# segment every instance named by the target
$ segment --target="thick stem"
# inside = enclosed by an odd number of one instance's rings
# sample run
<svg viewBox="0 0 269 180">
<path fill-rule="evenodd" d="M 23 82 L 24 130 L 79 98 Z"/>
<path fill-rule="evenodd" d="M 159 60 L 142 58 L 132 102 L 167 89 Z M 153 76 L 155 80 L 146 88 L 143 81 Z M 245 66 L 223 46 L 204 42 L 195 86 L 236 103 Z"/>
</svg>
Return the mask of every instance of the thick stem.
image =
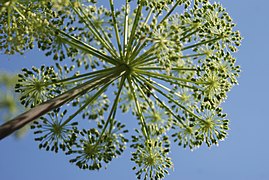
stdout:
<svg viewBox="0 0 269 180">
<path fill-rule="evenodd" d="M 21 128 L 27 124 L 42 116 L 51 111 L 61 106 L 75 98 L 99 87 L 106 83 L 110 82 L 116 79 L 121 76 L 124 71 L 121 66 L 115 68 L 115 72 L 110 74 L 107 74 L 103 76 L 99 77 L 97 77 L 69 90 L 66 92 L 54 98 L 42 103 L 31 109 L 21 114 L 9 121 L 5 123 L 0 126 L 0 140 L 6 137 L 11 134 L 15 131 Z"/>
</svg>

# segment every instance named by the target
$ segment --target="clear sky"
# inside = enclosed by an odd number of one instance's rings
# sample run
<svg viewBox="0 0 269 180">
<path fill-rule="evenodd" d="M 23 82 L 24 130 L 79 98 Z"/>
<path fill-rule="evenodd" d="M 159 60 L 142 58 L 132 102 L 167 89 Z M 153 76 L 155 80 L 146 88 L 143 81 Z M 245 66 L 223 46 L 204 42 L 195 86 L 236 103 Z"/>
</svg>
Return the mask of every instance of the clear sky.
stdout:
<svg viewBox="0 0 269 180">
<path fill-rule="evenodd" d="M 217 147 L 208 148 L 204 146 L 192 152 L 179 147 L 172 147 L 172 157 L 175 168 L 171 175 L 167 176 L 166 180 L 216 180 L 269 180 L 269 143 L 268 136 L 269 119 L 267 114 L 269 98 L 268 96 L 269 90 L 268 70 L 269 64 L 268 54 L 269 50 L 269 13 L 268 9 L 269 5 L 269 0 L 220 0 L 233 18 L 244 39 L 239 51 L 236 55 L 238 63 L 241 65 L 242 71 L 239 81 L 240 85 L 233 88 L 229 95 L 228 99 L 223 105 L 224 111 L 228 113 L 231 121 L 229 134 L 228 138 Z M 11 137 L 9 137 L 0 142 L 0 179 L 19 180 L 40 180 L 57 179 L 72 180 L 76 179 L 83 180 L 95 179 L 102 180 L 116 179 L 129 180 L 135 180 L 135 176 L 131 168 L 133 164 L 130 160 L 130 154 L 129 149 L 119 158 L 112 161 L 108 168 L 96 172 L 80 170 L 68 162 L 68 158 L 60 153 L 56 155 L 54 153 L 39 150 L 37 143 L 33 141 L 33 135 L 29 132 L 26 137 L 19 141 Z M 0 56 L 0 70 L 15 72 L 22 68 L 25 64 L 38 66 L 48 62 L 36 52 L 31 52 L 23 57 L 19 56 Z"/>
</svg>

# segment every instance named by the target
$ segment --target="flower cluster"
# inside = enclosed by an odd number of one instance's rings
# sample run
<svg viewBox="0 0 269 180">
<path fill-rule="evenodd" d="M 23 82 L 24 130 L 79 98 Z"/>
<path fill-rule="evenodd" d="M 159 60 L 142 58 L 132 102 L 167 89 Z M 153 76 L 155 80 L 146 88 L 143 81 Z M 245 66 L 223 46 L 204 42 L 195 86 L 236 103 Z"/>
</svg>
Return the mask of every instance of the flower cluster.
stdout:
<svg viewBox="0 0 269 180">
<path fill-rule="evenodd" d="M 1 2 L 0 5 L 1 9 L 0 10 L 0 30 L 1 36 L 0 40 L 1 44 L 0 49 L 2 53 L 9 54 L 13 54 L 18 53 L 22 54 L 28 49 L 33 49 L 34 47 L 36 37 L 37 37 L 41 34 L 43 35 L 48 33 L 48 31 L 45 27 L 49 24 L 47 19 L 42 19 L 37 13 L 32 13 L 40 10 L 41 6 L 33 2 L 31 3 L 25 1 L 21 1 L 17 3 L 17 1 L 8 1 L 6 2 Z M 31 11 L 28 10 L 31 9 Z"/>
<path fill-rule="evenodd" d="M 17 92 L 21 94 L 21 98 L 20 99 L 22 104 L 26 107 L 32 107 L 45 101 L 50 98 L 54 97 L 54 93 L 56 92 L 56 86 L 50 84 L 57 79 L 57 75 L 54 70 L 53 67 L 45 67 L 44 65 L 39 69 L 35 67 L 32 67 L 32 71 L 25 68 L 21 70 L 25 73 L 18 75 L 19 78 L 15 88 Z"/>
<path fill-rule="evenodd" d="M 35 141 L 39 141 L 40 142 L 39 147 L 40 149 L 44 148 L 48 151 L 53 151 L 57 153 L 59 149 L 66 151 L 69 147 L 73 139 L 72 134 L 77 131 L 77 127 L 75 127 L 79 124 L 76 122 L 70 123 L 64 120 L 64 116 L 66 115 L 67 111 L 67 110 L 60 112 L 60 109 L 57 109 L 50 113 L 49 113 L 47 117 L 41 117 L 39 121 L 35 121 L 31 126 L 31 129 L 34 129 L 34 134 L 38 134 L 40 136 L 36 138 L 35 137 Z"/>
<path fill-rule="evenodd" d="M 10 10 L 0 18 L 1 36 L 3 44 L 0 48 L 12 53 L 21 52 L 32 47 L 36 42 L 39 49 L 52 59 L 62 61 L 69 59 L 74 62 L 70 68 L 57 63 L 55 67 L 46 67 L 27 69 L 23 69 L 23 73 L 19 75 L 19 80 L 16 91 L 22 94 L 21 101 L 26 107 L 36 107 L 42 102 L 53 103 L 59 101 L 73 107 L 74 111 L 65 121 L 56 119 L 61 117 L 61 112 L 55 111 L 50 115 L 52 120 L 43 117 L 40 122 L 33 125 L 41 135 L 37 140 L 41 142 L 40 148 L 56 151 L 61 147 L 69 156 L 75 156 L 69 161 L 84 169 L 97 170 L 121 154 L 125 148 L 127 141 L 123 134 L 127 132 L 123 124 L 115 120 L 119 108 L 123 113 L 130 111 L 137 119 L 139 128 L 138 135 L 133 135 L 131 145 L 135 150 L 132 154 L 132 160 L 136 163 L 135 167 L 137 178 L 152 179 L 162 179 L 173 166 L 171 160 L 168 156 L 170 151 L 169 137 L 185 148 L 195 149 L 205 143 L 209 146 L 216 145 L 227 136 L 228 121 L 220 106 L 233 86 L 237 84 L 240 68 L 236 64 L 233 54 L 241 43 L 241 37 L 239 32 L 234 30 L 235 25 L 226 10 L 218 3 L 211 3 L 207 0 L 126 0 L 122 7 L 117 8 L 113 0 L 109 0 L 109 6 L 103 6 L 97 1 L 55 1 L 48 3 L 14 3 L 9 6 Z M 71 127 L 79 122 L 75 117 L 81 117 L 92 121 L 83 121 L 79 126 L 84 124 L 91 125 L 89 129 L 80 129 Z M 31 27 L 43 20 L 37 27 L 37 33 L 28 33 L 26 27 Z M 20 38 L 19 45 L 12 41 L 12 38 Z M 6 22 L 4 18 L 9 19 L 13 14 L 15 19 Z M 32 23 L 26 20 L 26 12 L 30 20 L 35 19 Z M 19 25 L 15 29 L 16 22 L 24 22 Z M 11 40 L 7 40 L 11 32 Z M 114 101 L 110 99 L 115 96 Z M 27 32 L 23 34 L 21 30 Z"/>
<path fill-rule="evenodd" d="M 172 114 L 167 113 L 164 109 L 161 104 L 157 103 L 153 104 L 153 102 L 152 102 L 148 104 L 142 104 L 143 111 L 144 113 L 145 121 L 148 126 L 152 126 L 150 125 L 156 126 L 165 131 L 170 129 L 172 120 L 173 119 L 171 115 Z"/>
<path fill-rule="evenodd" d="M 227 133 L 229 121 L 230 120 L 226 119 L 226 114 L 222 113 L 220 108 L 217 108 L 214 112 L 207 109 L 202 110 L 199 117 L 191 117 L 190 115 L 188 119 L 181 116 L 182 122 L 179 122 L 175 120 L 174 123 L 173 129 L 177 130 L 178 131 L 171 136 L 175 138 L 174 141 L 177 142 L 178 140 L 178 145 L 183 145 L 184 148 L 189 147 L 190 149 L 194 149 L 202 145 L 203 142 L 205 142 L 209 148 L 212 144 L 218 145 L 218 141 L 224 140 L 227 135 Z M 197 118 L 199 119 L 194 119 Z"/>
<path fill-rule="evenodd" d="M 69 161 L 72 163 L 75 163 L 79 168 L 92 170 L 96 170 L 100 169 L 103 165 L 108 163 L 114 158 L 119 156 L 123 152 L 126 147 L 126 143 L 128 140 L 124 137 L 122 133 L 126 133 L 127 131 L 123 129 L 125 126 L 118 122 L 114 121 L 115 127 L 110 131 L 102 132 L 98 130 L 103 128 L 105 122 L 101 121 L 97 129 L 94 128 L 87 130 L 84 129 L 78 133 L 81 137 L 76 137 L 76 140 L 72 148 L 65 154 L 77 156 Z M 76 134 L 75 136 L 77 136 L 77 132 Z"/>
<path fill-rule="evenodd" d="M 208 110 L 204 110 L 203 114 L 202 115 L 203 120 L 199 120 L 198 133 L 199 131 L 198 136 L 200 140 L 201 138 L 204 143 L 205 141 L 207 145 L 210 146 L 213 144 L 219 145 L 218 144 L 219 139 L 220 141 L 225 139 L 227 135 L 227 133 L 226 131 L 230 128 L 228 127 L 229 121 L 230 120 L 226 119 L 226 114 L 222 113 L 221 110 L 222 112 L 221 108 L 217 108 L 214 112 Z"/>
<path fill-rule="evenodd" d="M 20 99 L 21 103 L 26 107 L 33 107 L 49 99 L 54 97 L 63 91 L 67 89 L 71 88 L 75 85 L 71 83 L 73 78 L 78 76 L 78 73 L 76 73 L 70 78 L 66 78 L 66 74 L 73 72 L 74 66 L 67 67 L 66 65 L 63 66 L 57 63 L 56 62 L 56 66 L 47 66 L 43 65 L 39 68 L 34 67 L 30 68 L 32 69 L 22 68 L 23 74 L 18 74 L 18 81 L 15 87 L 15 91 L 20 94 L 21 98 Z"/>
<path fill-rule="evenodd" d="M 130 159 L 136 163 L 136 164 L 137 165 L 133 167 L 133 170 L 137 170 L 136 175 L 138 179 L 144 178 L 142 179 L 162 179 L 166 176 L 164 175 L 169 174 L 169 173 L 168 169 L 172 169 L 173 168 L 173 164 L 170 157 L 168 157 L 170 145 L 168 138 L 168 136 L 158 135 L 160 133 L 157 127 L 155 125 L 154 129 L 153 127 L 147 127 L 151 129 L 151 133 L 150 137 L 145 139 L 141 136 L 132 136 L 134 145 L 130 146 L 136 149 L 136 151 L 132 153 L 132 158 Z M 139 133 L 138 129 L 137 132 Z"/>
</svg>

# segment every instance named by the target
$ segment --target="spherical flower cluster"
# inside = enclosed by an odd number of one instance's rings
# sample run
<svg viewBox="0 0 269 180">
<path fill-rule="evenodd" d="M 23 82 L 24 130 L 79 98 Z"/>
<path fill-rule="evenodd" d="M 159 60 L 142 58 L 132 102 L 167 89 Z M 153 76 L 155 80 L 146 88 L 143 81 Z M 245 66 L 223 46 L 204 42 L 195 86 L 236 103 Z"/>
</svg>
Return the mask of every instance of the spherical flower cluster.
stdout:
<svg viewBox="0 0 269 180">
<path fill-rule="evenodd" d="M 60 112 L 60 109 L 57 109 L 50 113 L 49 113 L 47 117 L 41 117 L 39 121 L 35 121 L 31 126 L 31 129 L 34 129 L 34 134 L 36 134 L 39 136 L 34 140 L 40 142 L 39 147 L 40 149 L 44 148 L 48 151 L 53 151 L 57 153 L 59 149 L 65 151 L 69 148 L 70 144 L 73 140 L 72 135 L 74 132 L 77 132 L 77 122 L 70 123 L 64 120 L 64 116 L 66 115 L 67 111 L 67 110 Z"/>
<path fill-rule="evenodd" d="M 229 129 L 228 124 L 229 126 L 229 120 L 225 118 L 226 116 L 227 115 L 221 112 L 221 108 L 217 108 L 215 112 L 210 111 L 206 109 L 202 113 L 202 117 L 203 119 L 199 121 L 198 126 L 197 132 L 198 132 L 197 136 L 210 147 L 212 144 L 218 145 L 218 141 L 224 140 L 226 138 L 227 134 L 227 132 L 225 132 Z"/>
<path fill-rule="evenodd" d="M 134 168 L 132 169 L 136 171 L 136 175 L 138 179 L 144 178 L 142 179 L 162 179 L 169 173 L 168 169 L 172 169 L 173 168 L 173 164 L 170 157 L 168 157 L 170 144 L 167 136 L 157 135 L 160 134 L 156 131 L 159 131 L 157 127 L 154 128 L 150 128 L 152 133 L 148 139 L 146 139 L 140 136 L 133 136 L 133 143 L 135 143 L 131 146 L 136 149 L 136 151 L 132 153 L 132 158 L 130 159 L 136 163 L 136 166 L 132 167 Z"/>
<path fill-rule="evenodd" d="M 32 107 L 53 97 L 54 97 L 54 93 L 56 92 L 56 86 L 51 83 L 52 82 L 57 79 L 57 75 L 54 70 L 53 67 L 49 67 L 41 66 L 41 68 L 39 69 L 35 67 L 32 67 L 32 71 L 25 68 L 21 70 L 25 73 L 17 75 L 19 76 L 18 83 L 17 83 L 15 88 L 16 92 L 20 93 L 21 94 L 21 98 L 20 99 L 22 104 L 26 107 Z"/>
<path fill-rule="evenodd" d="M 127 131 L 123 129 L 125 126 L 118 122 L 114 122 L 116 127 L 110 131 L 105 132 L 101 132 L 94 128 L 87 130 L 84 129 L 78 133 L 80 137 L 76 137 L 76 141 L 72 144 L 72 148 L 65 154 L 76 156 L 76 157 L 70 160 L 71 163 L 75 163 L 78 167 L 84 169 L 95 170 L 100 169 L 103 165 L 108 163 L 114 158 L 119 156 L 124 151 L 126 144 L 128 140 L 124 137 L 122 133 L 126 133 Z M 103 128 L 105 122 L 101 122 L 98 126 L 99 129 Z"/>
<path fill-rule="evenodd" d="M 192 150 L 199 147 L 201 144 L 197 138 L 197 128 L 195 125 L 194 121 L 191 119 L 184 121 L 184 124 L 182 124 L 177 121 L 174 122 L 175 126 L 173 126 L 173 129 L 177 129 L 174 127 L 178 127 L 177 132 L 173 134 L 172 133 L 172 137 L 174 137 L 174 142 L 178 142 L 178 145 L 181 146 L 183 145 L 184 148 L 188 147 Z"/>
<path fill-rule="evenodd" d="M 174 141 L 177 142 L 177 140 L 179 145 L 183 145 L 184 148 L 189 147 L 191 150 L 200 146 L 205 142 L 209 148 L 213 145 L 218 145 L 218 141 L 224 140 L 227 135 L 229 120 L 225 118 L 226 116 L 227 115 L 221 112 L 221 108 L 217 108 L 214 113 L 212 110 L 204 109 L 200 111 L 199 116 L 195 117 L 188 116 L 190 117 L 186 118 L 181 117 L 182 121 L 183 122 L 174 121 L 174 125 L 173 128 L 177 131 L 171 136 L 175 138 Z"/>
</svg>

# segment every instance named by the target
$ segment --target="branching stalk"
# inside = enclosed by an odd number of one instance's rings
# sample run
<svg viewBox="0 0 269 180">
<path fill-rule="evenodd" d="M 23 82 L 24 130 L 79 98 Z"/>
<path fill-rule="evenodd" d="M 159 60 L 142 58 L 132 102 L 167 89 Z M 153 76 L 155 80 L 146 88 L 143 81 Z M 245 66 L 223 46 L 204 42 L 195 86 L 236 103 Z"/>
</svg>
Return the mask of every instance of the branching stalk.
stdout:
<svg viewBox="0 0 269 180">
<path fill-rule="evenodd" d="M 75 98 L 95 89 L 106 83 L 113 81 L 122 75 L 123 68 L 120 65 L 119 68 L 115 68 L 115 72 L 109 75 L 101 76 L 89 81 L 82 84 L 69 90 L 62 94 L 54 98 L 42 103 L 27 111 L 21 114 L 9 121 L 0 126 L 0 140 L 4 138 L 12 133 L 45 114 L 53 110 L 74 99 Z"/>
</svg>

